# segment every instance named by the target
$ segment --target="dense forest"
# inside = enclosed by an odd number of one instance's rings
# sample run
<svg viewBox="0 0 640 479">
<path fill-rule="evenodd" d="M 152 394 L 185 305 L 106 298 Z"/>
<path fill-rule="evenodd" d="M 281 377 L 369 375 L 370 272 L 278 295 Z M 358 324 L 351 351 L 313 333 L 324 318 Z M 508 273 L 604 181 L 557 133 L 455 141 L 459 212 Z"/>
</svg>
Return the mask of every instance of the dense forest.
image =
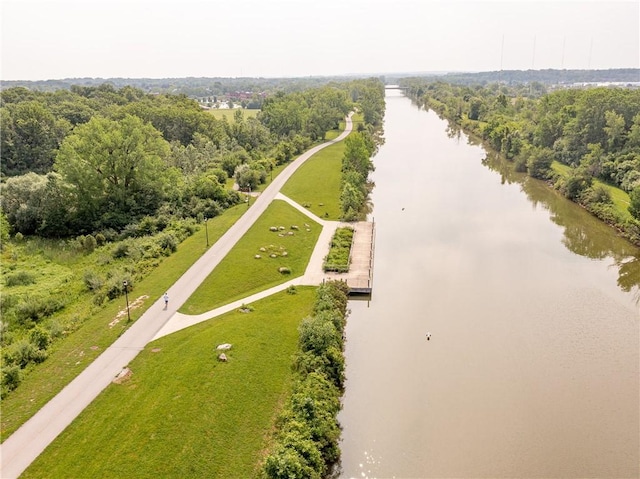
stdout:
<svg viewBox="0 0 640 479">
<path fill-rule="evenodd" d="M 118 89 L 108 84 L 45 92 L 16 87 L 0 92 L 2 171 L 2 206 L 0 226 L 3 267 L 2 319 L 0 326 L 2 353 L 2 396 L 16 387 L 28 369 L 45 360 L 52 343 L 79 328 L 89 312 L 124 294 L 124 281 L 130 291 L 207 218 L 213 218 L 242 200 L 238 189 L 255 191 L 279 165 L 285 164 L 314 144 L 323 141 L 327 132 L 336 129 L 349 111 L 358 110 L 364 119 L 357 132 L 349 162 L 356 164 L 364 147 L 368 158 L 378 144 L 384 110 L 384 85 L 377 79 L 361 79 L 293 92 L 278 92 L 266 97 L 257 118 L 247 117 L 237 108 L 233 121 L 219 120 L 184 95 L 150 94 L 130 86 Z M 49 284 L 31 270 L 39 265 L 51 271 Z M 343 209 L 352 214 L 365 203 L 363 197 L 360 204 L 351 203 Z M 367 186 L 357 183 L 353 188 L 366 191 Z"/>
<path fill-rule="evenodd" d="M 534 90 L 525 85 L 511 86 L 496 83 L 484 86 L 465 86 L 414 78 L 403 80 L 409 96 L 420 104 L 431 108 L 450 121 L 482 139 L 493 149 L 512 161 L 517 171 L 527 172 L 530 176 L 548 181 L 568 198 L 582 205 L 595 215 L 615 227 L 636 244 L 640 242 L 640 90 L 625 88 L 564 89 L 548 93 Z M 615 195 L 621 189 L 631 197 L 626 204 Z"/>
</svg>

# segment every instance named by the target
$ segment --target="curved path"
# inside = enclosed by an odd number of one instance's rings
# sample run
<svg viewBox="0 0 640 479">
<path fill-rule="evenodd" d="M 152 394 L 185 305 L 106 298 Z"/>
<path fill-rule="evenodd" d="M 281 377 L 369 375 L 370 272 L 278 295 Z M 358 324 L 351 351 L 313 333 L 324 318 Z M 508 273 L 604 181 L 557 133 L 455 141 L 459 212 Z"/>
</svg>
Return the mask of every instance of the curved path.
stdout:
<svg viewBox="0 0 640 479">
<path fill-rule="evenodd" d="M 93 400 L 144 348 L 176 313 L 197 288 L 265 210 L 297 168 L 318 151 L 345 138 L 352 130 L 351 114 L 346 120 L 346 128 L 337 138 L 310 149 L 295 160 L 276 177 L 241 218 L 195 263 L 183 275 L 168 291 L 170 300 L 166 309 L 162 298 L 158 299 L 132 326 L 59 393 L 13 434 L 0 447 L 1 457 L 0 474 L 1 479 L 16 479 L 31 463 Z M 322 233 L 318 245 L 324 239 Z"/>
</svg>

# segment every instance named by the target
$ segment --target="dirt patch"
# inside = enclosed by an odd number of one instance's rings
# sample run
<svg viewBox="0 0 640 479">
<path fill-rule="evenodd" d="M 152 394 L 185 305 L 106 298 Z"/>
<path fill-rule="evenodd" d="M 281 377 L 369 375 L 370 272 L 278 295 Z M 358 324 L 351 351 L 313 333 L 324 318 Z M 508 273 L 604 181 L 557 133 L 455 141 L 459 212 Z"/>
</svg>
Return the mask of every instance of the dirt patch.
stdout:
<svg viewBox="0 0 640 479">
<path fill-rule="evenodd" d="M 117 324 L 123 319 L 128 317 L 127 312 L 126 306 L 124 309 L 119 311 L 115 317 L 109 324 L 109 328 L 111 328 Z M 149 298 L 149 295 L 144 295 L 137 298 L 129 304 L 129 311 L 137 308 L 143 305 L 145 300 Z"/>
<path fill-rule="evenodd" d="M 161 348 L 153 348 L 151 351 L 151 352 L 156 353 L 161 351 Z"/>
<path fill-rule="evenodd" d="M 132 375 L 132 372 L 128 367 L 123 369 L 122 370 L 115 378 L 112 382 L 116 384 L 121 384 L 128 380 Z"/>
</svg>

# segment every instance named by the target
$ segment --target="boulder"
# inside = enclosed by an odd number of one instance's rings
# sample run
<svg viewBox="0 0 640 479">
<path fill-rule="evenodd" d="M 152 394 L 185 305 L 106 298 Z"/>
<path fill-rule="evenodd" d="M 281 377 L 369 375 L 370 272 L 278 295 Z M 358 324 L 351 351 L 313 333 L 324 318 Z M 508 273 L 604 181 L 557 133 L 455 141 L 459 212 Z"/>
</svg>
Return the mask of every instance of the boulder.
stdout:
<svg viewBox="0 0 640 479">
<path fill-rule="evenodd" d="M 218 356 L 218 360 L 222 362 L 227 362 L 228 360 L 226 354 L 222 353 Z"/>
<path fill-rule="evenodd" d="M 216 350 L 220 350 L 223 351 L 228 350 L 232 348 L 232 345 L 228 343 L 224 343 L 219 345 L 216 347 Z"/>
</svg>

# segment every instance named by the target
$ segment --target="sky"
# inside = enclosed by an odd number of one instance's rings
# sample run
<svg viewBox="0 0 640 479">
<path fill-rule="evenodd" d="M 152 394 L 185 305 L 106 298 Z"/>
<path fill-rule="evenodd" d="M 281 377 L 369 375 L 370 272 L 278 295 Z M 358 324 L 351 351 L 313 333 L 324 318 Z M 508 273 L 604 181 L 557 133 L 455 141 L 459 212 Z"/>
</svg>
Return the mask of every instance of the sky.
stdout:
<svg viewBox="0 0 640 479">
<path fill-rule="evenodd" d="M 103 78 L 230 77 L 291 77 L 420 72 L 517 70 L 538 69 L 599 69 L 640 67 L 640 1 L 543 1 L 507 0 L 499 1 L 419 0 L 173 0 L 0 0 L 1 32 L 0 80 L 40 80 L 85 77 Z"/>
</svg>

